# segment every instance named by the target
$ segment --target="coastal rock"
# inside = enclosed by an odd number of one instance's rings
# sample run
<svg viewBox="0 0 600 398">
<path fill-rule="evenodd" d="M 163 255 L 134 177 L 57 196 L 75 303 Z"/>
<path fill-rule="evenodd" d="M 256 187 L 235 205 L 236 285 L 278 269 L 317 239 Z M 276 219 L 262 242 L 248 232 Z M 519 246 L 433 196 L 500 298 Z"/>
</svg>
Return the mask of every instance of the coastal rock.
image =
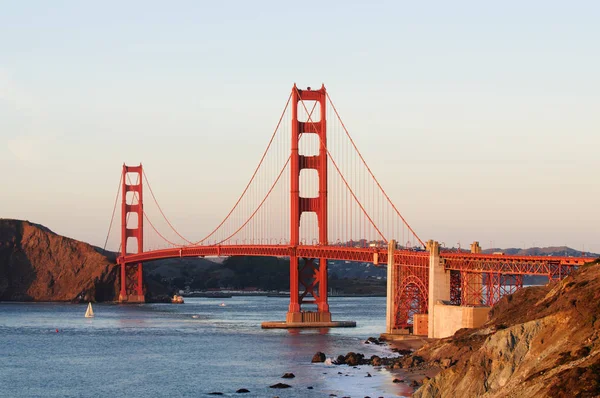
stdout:
<svg viewBox="0 0 600 398">
<path fill-rule="evenodd" d="M 283 383 L 276 383 L 278 384 L 271 385 L 270 388 L 279 389 L 281 389 L 290 388 L 291 386 L 287 384 Z"/>
<path fill-rule="evenodd" d="M 295 375 L 292 373 L 285 373 L 282 377 L 282 378 L 287 379 L 295 378 Z"/>
<path fill-rule="evenodd" d="M 405 369 L 414 367 L 424 362 L 423 358 L 420 356 L 416 355 L 412 355 L 404 358 L 400 361 L 401 367 Z"/>
<path fill-rule="evenodd" d="M 344 360 L 345 363 L 350 366 L 356 366 L 362 363 L 364 356 L 363 354 L 351 352 L 348 352 L 345 357 Z"/>
<path fill-rule="evenodd" d="M 489 321 L 479 329 L 460 329 L 453 337 L 440 340 L 416 352 L 430 363 L 439 362 L 442 370 L 413 394 L 417 398 L 430 397 L 483 396 L 491 398 L 511 396 L 580 396 L 585 397 L 600 396 L 600 310 L 600 264 L 582 266 L 578 271 L 561 281 L 524 289 L 503 298 L 491 309 Z"/>
<path fill-rule="evenodd" d="M 325 354 L 321 352 L 316 352 L 318 353 L 315 353 L 311 361 L 313 363 L 320 363 L 325 361 L 326 360 L 326 356 Z"/>
<path fill-rule="evenodd" d="M 378 338 L 373 337 L 369 337 L 365 342 L 365 344 L 372 344 L 379 345 L 383 344 L 381 340 Z"/>
<path fill-rule="evenodd" d="M 235 392 L 238 393 L 247 393 L 251 392 L 247 389 L 243 388 L 239 389 Z"/>
<path fill-rule="evenodd" d="M 373 355 L 370 359 L 370 364 L 373 366 L 380 366 L 382 365 L 382 361 L 380 357 L 376 355 Z"/>
<path fill-rule="evenodd" d="M 452 359 L 448 358 L 446 358 L 439 361 L 439 366 L 443 369 L 445 369 L 451 366 L 452 362 Z"/>
<path fill-rule="evenodd" d="M 392 348 L 392 351 L 397 353 L 402 356 L 412 355 L 412 351 L 408 349 L 402 349 Z"/>
</svg>

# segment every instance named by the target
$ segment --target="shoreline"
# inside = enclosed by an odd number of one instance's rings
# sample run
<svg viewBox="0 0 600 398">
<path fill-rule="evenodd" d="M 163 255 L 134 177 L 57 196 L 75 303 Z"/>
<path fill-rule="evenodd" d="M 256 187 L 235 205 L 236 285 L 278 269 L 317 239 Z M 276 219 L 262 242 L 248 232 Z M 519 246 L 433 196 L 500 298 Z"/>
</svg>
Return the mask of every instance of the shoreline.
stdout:
<svg viewBox="0 0 600 398">
<path fill-rule="evenodd" d="M 336 370 L 337 375 L 354 376 L 361 374 L 367 374 L 363 377 L 377 377 L 380 371 L 385 378 L 378 383 L 379 390 L 392 390 L 395 396 L 411 397 L 427 380 L 434 377 L 441 371 L 441 367 L 424 362 L 415 362 L 412 355 L 423 346 L 435 340 L 414 336 L 406 336 L 406 337 L 393 340 L 382 338 L 369 338 L 349 347 L 358 350 L 335 356 L 326 355 L 325 363 L 329 369 Z M 359 363 L 352 363 L 352 355 L 364 357 Z M 372 395 L 372 391 L 362 390 L 360 394 Z M 377 359 L 368 356 L 374 352 Z M 346 391 L 355 395 L 358 391 Z M 362 354 L 363 351 L 370 354 Z"/>
<path fill-rule="evenodd" d="M 0 300 L 0 303 L 54 303 L 77 304 L 86 304 L 90 302 L 94 304 L 109 304 L 130 305 L 153 304 L 169 304 L 171 296 L 165 296 L 165 299 L 153 299 L 140 303 L 121 303 L 117 301 L 101 301 L 69 300 L 12 300 L 8 299 L 4 300 Z M 280 298 L 289 298 L 289 295 L 275 295 L 262 292 L 264 293 L 233 293 L 225 295 L 221 295 L 217 294 L 213 295 L 208 294 L 188 295 L 182 295 L 183 298 L 204 298 L 227 299 L 235 297 L 257 297 Z M 378 298 L 385 297 L 385 295 L 381 295 L 341 294 L 343 295 L 328 296 L 331 298 L 342 298 L 371 297 Z"/>
<path fill-rule="evenodd" d="M 260 292 L 256 293 L 250 292 L 238 292 L 216 293 L 206 293 L 201 292 L 195 293 L 182 294 L 182 297 L 199 297 L 214 298 L 229 298 L 235 296 L 264 296 L 272 298 L 289 298 L 289 294 L 282 294 L 266 292 Z M 385 293 L 381 295 L 375 294 L 355 294 L 349 293 L 345 294 L 341 293 L 343 294 L 328 295 L 328 298 L 345 297 L 386 297 Z"/>
</svg>

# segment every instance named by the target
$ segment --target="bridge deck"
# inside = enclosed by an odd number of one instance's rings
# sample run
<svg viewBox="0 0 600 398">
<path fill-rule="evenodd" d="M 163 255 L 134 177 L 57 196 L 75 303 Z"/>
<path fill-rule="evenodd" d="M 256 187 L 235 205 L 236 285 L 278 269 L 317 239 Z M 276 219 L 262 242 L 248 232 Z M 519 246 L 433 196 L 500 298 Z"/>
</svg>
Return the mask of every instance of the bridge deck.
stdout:
<svg viewBox="0 0 600 398">
<path fill-rule="evenodd" d="M 219 245 L 217 246 L 186 246 L 145 252 L 119 257 L 119 264 L 130 264 L 170 258 L 224 256 L 263 256 L 286 257 L 293 255 L 306 258 L 324 258 L 335 260 L 372 263 L 376 265 L 387 264 L 388 250 L 383 247 L 356 247 L 313 245 L 292 246 L 288 245 Z M 440 256 L 445 269 L 450 270 L 473 272 L 493 272 L 507 274 L 553 275 L 558 273 L 569 272 L 570 268 L 580 266 L 595 259 L 589 258 L 571 257 L 524 256 L 458 253 L 441 253 Z M 409 250 L 397 250 L 394 254 L 396 264 L 420 266 L 426 266 L 424 259 L 429 257 L 429 253 Z"/>
<path fill-rule="evenodd" d="M 263 256 L 286 257 L 293 255 L 308 258 L 325 258 L 329 259 L 373 263 L 377 265 L 387 263 L 387 249 L 374 247 L 364 248 L 316 245 L 312 246 L 266 245 L 220 245 L 218 246 L 187 246 L 176 248 L 172 248 L 127 255 L 119 258 L 119 263 L 131 264 L 169 258 L 225 256 Z M 406 252 L 408 256 L 419 252 L 399 251 L 395 253 Z"/>
<path fill-rule="evenodd" d="M 445 269 L 450 270 L 470 272 L 488 273 L 488 272 L 505 274 L 526 275 L 550 275 L 553 277 L 559 277 L 564 276 L 570 273 L 574 267 L 578 267 L 594 260 L 593 258 L 577 257 L 526 256 L 482 254 L 454 253 L 442 253 L 440 257 Z"/>
</svg>

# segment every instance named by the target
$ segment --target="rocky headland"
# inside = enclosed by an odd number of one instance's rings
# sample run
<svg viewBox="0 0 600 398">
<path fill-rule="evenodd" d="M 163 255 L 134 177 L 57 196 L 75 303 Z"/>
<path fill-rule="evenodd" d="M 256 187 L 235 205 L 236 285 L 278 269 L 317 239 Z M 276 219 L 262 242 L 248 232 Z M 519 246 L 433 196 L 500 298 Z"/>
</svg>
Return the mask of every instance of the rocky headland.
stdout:
<svg viewBox="0 0 600 398">
<path fill-rule="evenodd" d="M 413 370 L 429 368 L 438 372 L 434 377 L 423 380 L 423 385 L 415 392 L 414 397 L 545 397 L 600 397 L 600 265 L 597 261 L 583 267 L 577 272 L 561 281 L 550 283 L 544 286 L 530 287 L 503 298 L 491 311 L 489 321 L 479 329 L 461 329 L 452 337 L 430 343 L 403 359 Z"/>
<path fill-rule="evenodd" d="M 118 297 L 117 268 L 114 254 L 107 252 L 83 242 L 57 235 L 46 227 L 25 221 L 6 219 L 0 219 L 0 300 L 9 301 L 111 301 Z"/>
<path fill-rule="evenodd" d="M 406 348 L 409 340 L 389 343 L 400 356 L 388 357 L 372 356 L 368 358 L 360 353 L 350 352 L 331 360 L 331 364 L 354 366 L 362 365 L 383 366 L 398 375 L 393 381 L 415 388 L 413 398 L 448 397 L 600 397 L 600 259 L 582 267 L 579 271 L 561 281 L 552 282 L 546 285 L 526 288 L 505 297 L 491 310 L 488 322 L 478 329 L 460 329 L 453 337 L 428 342 L 415 350 Z M 317 352 L 311 362 L 325 362 L 325 353 Z M 388 344 L 376 338 L 369 338 L 365 344 Z"/>
</svg>

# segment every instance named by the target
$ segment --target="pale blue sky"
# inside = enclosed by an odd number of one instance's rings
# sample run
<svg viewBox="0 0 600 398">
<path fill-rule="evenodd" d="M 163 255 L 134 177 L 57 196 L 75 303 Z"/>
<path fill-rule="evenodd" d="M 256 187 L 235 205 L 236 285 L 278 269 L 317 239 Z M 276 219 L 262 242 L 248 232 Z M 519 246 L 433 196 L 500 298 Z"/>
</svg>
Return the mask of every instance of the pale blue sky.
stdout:
<svg viewBox="0 0 600 398">
<path fill-rule="evenodd" d="M 106 1 L 98 3 L 74 1 L 1 1 L 0 11 L 0 217 L 27 219 L 41 223 L 62 234 L 103 245 L 122 163 L 143 163 L 162 205 L 184 233 L 198 238 L 224 215 L 246 183 L 266 144 L 292 86 L 326 86 L 363 154 L 395 203 L 422 238 L 443 241 L 449 246 L 479 240 L 483 246 L 565 245 L 600 252 L 600 50 L 600 3 L 591 1 L 505 1 L 371 2 L 195 1 Z"/>
</svg>

